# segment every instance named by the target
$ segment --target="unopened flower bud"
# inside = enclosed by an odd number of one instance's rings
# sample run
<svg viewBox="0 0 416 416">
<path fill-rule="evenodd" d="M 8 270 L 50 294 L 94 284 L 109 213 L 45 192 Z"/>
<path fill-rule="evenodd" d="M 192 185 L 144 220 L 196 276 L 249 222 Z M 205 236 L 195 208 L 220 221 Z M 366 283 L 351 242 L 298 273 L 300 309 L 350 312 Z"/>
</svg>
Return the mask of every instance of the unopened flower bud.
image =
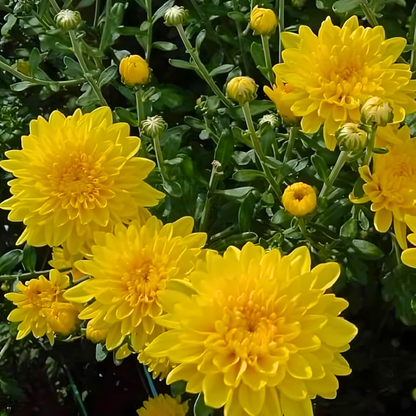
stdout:
<svg viewBox="0 0 416 416">
<path fill-rule="evenodd" d="M 361 112 L 361 121 L 366 124 L 380 126 L 385 126 L 389 123 L 393 122 L 394 115 L 392 106 L 389 102 L 378 97 L 372 97 L 365 102 L 362 107 Z"/>
<path fill-rule="evenodd" d="M 307 0 L 292 0 L 292 2 L 293 6 L 294 6 L 300 9 L 301 8 L 305 5 L 306 1 Z"/>
<path fill-rule="evenodd" d="M 226 90 L 227 92 L 227 96 L 231 99 L 238 102 L 241 105 L 255 100 L 258 87 L 253 79 L 249 77 L 245 76 L 237 77 L 232 79 L 228 82 Z"/>
<path fill-rule="evenodd" d="M 177 6 L 175 5 L 167 10 L 164 15 L 165 23 L 168 26 L 176 26 L 184 24 L 188 16 L 188 10 L 187 10 L 182 6 Z"/>
<path fill-rule="evenodd" d="M 368 136 L 366 131 L 361 128 L 359 124 L 353 123 L 345 123 L 335 134 L 340 150 L 345 151 L 357 151 L 366 147 L 367 141 Z"/>
<path fill-rule="evenodd" d="M 119 70 L 123 83 L 127 86 L 131 88 L 137 86 L 147 84 L 150 80 L 150 69 L 148 63 L 141 56 L 137 55 L 130 55 L 130 56 L 123 58 L 119 66 Z"/>
<path fill-rule="evenodd" d="M 108 328 L 97 328 L 92 325 L 91 326 L 91 321 L 89 321 L 87 326 L 86 333 L 86 338 L 93 342 L 93 343 L 97 343 L 101 342 L 105 340 L 108 332 Z"/>
<path fill-rule="evenodd" d="M 251 13 L 250 20 L 250 26 L 254 31 L 255 35 L 270 35 L 274 33 L 278 24 L 278 20 L 273 10 L 265 8 L 260 8 L 257 6 L 255 6 Z"/>
<path fill-rule="evenodd" d="M 72 30 L 76 29 L 81 22 L 82 21 L 81 14 L 77 11 L 75 11 L 66 9 L 59 11 L 55 17 L 55 19 L 58 27 L 63 30 L 66 31 Z"/>
<path fill-rule="evenodd" d="M 160 137 L 166 129 L 167 125 L 163 118 L 158 115 L 156 115 L 151 117 L 147 117 L 147 119 L 142 122 L 142 127 L 145 134 L 153 138 L 156 137 Z"/>
<path fill-rule="evenodd" d="M 265 114 L 259 121 L 259 126 L 269 125 L 274 128 L 278 128 L 280 125 L 280 120 L 277 114 Z"/>
</svg>

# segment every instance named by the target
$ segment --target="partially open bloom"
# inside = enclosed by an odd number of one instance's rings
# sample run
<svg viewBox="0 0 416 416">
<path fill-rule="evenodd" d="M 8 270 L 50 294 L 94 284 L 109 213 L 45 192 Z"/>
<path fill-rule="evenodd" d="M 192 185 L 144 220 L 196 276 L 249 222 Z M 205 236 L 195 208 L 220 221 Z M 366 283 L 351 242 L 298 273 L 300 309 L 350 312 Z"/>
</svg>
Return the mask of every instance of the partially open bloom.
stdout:
<svg viewBox="0 0 416 416">
<path fill-rule="evenodd" d="M 276 15 L 273 10 L 265 8 L 260 8 L 256 5 L 253 9 L 251 13 L 250 20 L 250 26 L 253 30 L 255 34 L 260 35 L 270 35 L 274 33 L 278 24 L 278 21 Z"/>
<path fill-rule="evenodd" d="M 178 365 L 168 375 L 167 384 L 182 380 L 187 382 L 186 391 L 190 393 L 203 392 L 206 405 L 215 408 L 225 407 L 225 416 L 238 415 L 272 416 L 312 416 L 311 399 L 317 395 L 327 398 L 335 398 L 338 387 L 337 375 L 348 375 L 352 370 L 340 353 L 349 349 L 348 344 L 358 332 L 353 324 L 338 316 L 349 305 L 346 300 L 324 292 L 334 284 L 341 272 L 337 263 L 321 264 L 311 270 L 310 254 L 306 247 L 297 248 L 290 255 L 282 257 L 278 249 L 267 252 L 261 247 L 248 242 L 241 251 L 231 245 L 222 256 L 214 251 L 207 251 L 206 262 L 200 261 L 190 278 L 194 292 L 177 289 L 162 291 L 159 298 L 167 314 L 157 319 L 159 323 L 171 329 L 161 335 L 148 346 L 147 353 L 155 357 L 166 357 Z"/>
<path fill-rule="evenodd" d="M 137 410 L 138 416 L 185 416 L 188 410 L 188 402 L 181 403 L 179 398 L 174 398 L 166 394 L 164 395 L 160 395 L 154 398 L 149 398 L 149 400 L 143 403 L 143 407 Z"/>
<path fill-rule="evenodd" d="M 394 118 L 393 109 L 389 102 L 378 97 L 372 97 L 365 102 L 362 107 L 361 112 L 361 121 L 366 124 L 379 126 L 383 127 L 387 125 L 388 123 L 392 123 Z"/>
<path fill-rule="evenodd" d="M 72 255 L 66 250 L 61 247 L 53 247 L 52 254 L 52 260 L 49 261 L 49 265 L 58 270 L 66 269 L 68 268 L 72 268 L 71 272 L 73 280 L 76 281 L 82 278 L 85 275 L 75 267 L 74 268 L 74 263 L 79 260 L 83 259 L 84 255 L 79 253 Z"/>
<path fill-rule="evenodd" d="M 359 203 L 372 202 L 371 209 L 375 213 L 374 226 L 381 233 L 387 232 L 394 221 L 394 232 L 402 249 L 407 248 L 405 214 L 416 215 L 416 209 L 414 205 L 416 198 L 416 140 L 410 138 L 410 132 L 408 127 L 404 126 L 397 133 L 395 138 L 401 140 L 397 142 L 388 144 L 388 154 L 374 154 L 372 172 L 368 165 L 359 168 L 361 178 L 366 182 L 363 186 L 364 196 L 358 198 L 351 193 L 350 198 L 352 202 Z"/>
<path fill-rule="evenodd" d="M 233 100 L 238 102 L 241 105 L 253 101 L 256 97 L 256 93 L 258 87 L 253 79 L 247 76 L 241 76 L 233 78 L 228 82 L 226 90 L 228 97 Z"/>
<path fill-rule="evenodd" d="M 345 123 L 335 134 L 340 150 L 345 151 L 355 151 L 366 148 L 367 143 L 367 132 L 361 128 L 359 124 L 355 123 Z"/>
<path fill-rule="evenodd" d="M 192 233 L 193 221 L 192 217 L 185 217 L 171 224 L 164 225 L 156 217 L 152 217 L 143 225 L 134 220 L 127 228 L 119 223 L 115 229 L 115 234 L 105 233 L 95 233 L 96 243 L 92 248 L 92 259 L 79 261 L 74 264 L 80 270 L 93 278 L 79 284 L 67 291 L 65 298 L 81 304 L 96 299 L 80 313 L 79 318 L 91 320 L 88 324 L 106 334 L 106 346 L 109 351 L 120 346 L 127 335 L 130 335 L 133 349 L 138 353 L 144 348 L 145 344 L 164 331 L 163 327 L 156 324 L 154 319 L 164 312 L 158 298 L 159 293 L 171 279 L 176 281 L 185 279 L 193 269 L 206 239 L 206 233 Z"/>
<path fill-rule="evenodd" d="M 284 63 L 275 65 L 275 71 L 280 78 L 294 87 L 290 99 L 293 103 L 291 109 L 296 116 L 302 117 L 302 129 L 307 133 L 317 132 L 320 126 L 324 123 L 324 136 L 327 148 L 333 150 L 336 145 L 334 134 L 343 123 L 350 122 L 360 122 L 360 106 L 370 97 L 379 97 L 389 102 L 393 110 L 395 123 L 402 121 L 406 114 L 416 111 L 415 95 L 416 89 L 416 80 L 412 80 L 409 64 L 395 63 L 406 45 L 405 38 L 394 38 L 386 40 L 383 27 L 367 28 L 359 26 L 357 17 L 353 16 L 340 28 L 334 25 L 329 17 L 323 22 L 317 37 L 308 26 L 300 26 L 298 34 L 286 32 L 282 34 L 282 40 L 286 49 L 282 52 Z"/>
<path fill-rule="evenodd" d="M 18 334 L 16 339 L 22 339 L 31 332 L 37 338 L 46 335 L 53 346 L 55 333 L 66 335 L 70 333 L 76 324 L 78 312 L 77 308 L 72 304 L 63 298 L 64 291 L 69 285 L 69 278 L 65 275 L 56 270 L 51 270 L 49 274 L 49 281 L 43 275 L 36 279 L 32 279 L 23 284 L 21 283 L 17 285 L 18 292 L 6 293 L 5 297 L 17 306 L 8 316 L 9 322 L 21 322 L 18 327 Z"/>
<path fill-rule="evenodd" d="M 155 358 L 148 355 L 145 348 L 138 356 L 138 360 L 143 364 L 147 366 L 149 372 L 151 372 L 153 379 L 157 379 L 162 380 L 166 378 L 168 374 L 172 369 L 172 366 L 170 361 L 168 358 L 164 357 Z"/>
<path fill-rule="evenodd" d="M 151 74 L 149 66 L 145 59 L 138 55 L 130 55 L 130 56 L 123 58 L 120 63 L 119 70 L 123 83 L 130 88 L 146 84 L 150 81 L 150 74 Z"/>
<path fill-rule="evenodd" d="M 301 182 L 297 182 L 292 185 L 288 186 L 285 190 L 282 197 L 282 203 L 285 209 L 291 214 L 295 216 L 300 217 L 304 216 L 314 211 L 317 205 L 317 198 L 316 193 L 313 188 L 309 185 Z"/>
<path fill-rule="evenodd" d="M 268 86 L 264 86 L 264 91 L 267 96 L 273 101 L 283 121 L 287 124 L 300 121 L 300 117 L 295 116 L 292 112 L 291 107 L 295 102 L 291 101 L 293 97 L 289 93 L 294 92 L 294 87 L 288 84 L 283 83 L 281 79 L 277 75 L 273 86 L 273 90 Z M 275 67 L 274 70 L 275 73 Z"/>
<path fill-rule="evenodd" d="M 42 116 L 30 122 L 30 136 L 22 136 L 22 150 L 11 150 L 5 153 L 9 160 L 0 161 L 0 166 L 5 170 L 14 174 L 18 178 L 10 181 L 12 197 L 1 203 L 0 207 L 11 211 L 8 217 L 9 221 L 23 221 L 26 227 L 23 233 L 17 241 L 18 245 L 26 242 L 34 247 L 46 245 L 53 247 L 62 245 L 72 254 L 85 251 L 91 242 L 95 231 L 112 231 L 116 223 L 151 216 L 144 207 L 155 206 L 164 195 L 143 181 L 155 166 L 153 161 L 135 156 L 140 146 L 140 138 L 129 136 L 130 129 L 127 123 L 113 123 L 111 111 L 109 107 L 102 107 L 84 116 L 80 109 L 76 110 L 73 116 L 66 117 L 57 110 L 52 113 L 48 123 Z"/>
</svg>

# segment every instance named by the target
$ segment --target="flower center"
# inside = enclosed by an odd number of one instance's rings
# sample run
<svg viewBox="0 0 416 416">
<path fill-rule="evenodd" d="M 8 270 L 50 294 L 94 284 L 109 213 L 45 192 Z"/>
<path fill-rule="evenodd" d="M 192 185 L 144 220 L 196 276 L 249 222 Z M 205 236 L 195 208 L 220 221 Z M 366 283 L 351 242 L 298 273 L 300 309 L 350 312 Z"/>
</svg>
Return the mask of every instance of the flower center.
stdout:
<svg viewBox="0 0 416 416">
<path fill-rule="evenodd" d="M 298 201 L 302 201 L 303 200 L 305 196 L 305 192 L 301 190 L 296 190 L 293 195 L 294 199 Z"/>
<path fill-rule="evenodd" d="M 51 308 L 57 300 L 59 293 L 59 289 L 55 288 L 53 292 L 49 292 L 41 291 L 36 287 L 29 287 L 25 294 L 29 300 L 32 305 L 36 307 L 41 309 L 46 308 Z"/>
</svg>

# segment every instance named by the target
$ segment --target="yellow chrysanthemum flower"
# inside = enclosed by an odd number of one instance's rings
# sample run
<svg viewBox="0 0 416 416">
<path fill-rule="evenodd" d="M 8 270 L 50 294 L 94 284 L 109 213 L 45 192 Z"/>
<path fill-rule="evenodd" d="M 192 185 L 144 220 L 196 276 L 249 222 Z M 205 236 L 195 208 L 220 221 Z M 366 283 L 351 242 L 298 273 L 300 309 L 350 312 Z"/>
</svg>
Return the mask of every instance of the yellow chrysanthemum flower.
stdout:
<svg viewBox="0 0 416 416">
<path fill-rule="evenodd" d="M 270 35 L 274 33 L 277 27 L 278 21 L 275 13 L 273 10 L 265 8 L 260 8 L 256 5 L 251 12 L 250 19 L 250 27 L 256 35 Z"/>
<path fill-rule="evenodd" d="M 75 267 L 93 278 L 79 284 L 67 291 L 65 299 L 78 303 L 85 303 L 95 298 L 94 302 L 83 310 L 79 316 L 80 319 L 89 319 L 93 328 L 104 333 L 107 328 L 106 346 L 109 351 L 120 346 L 127 335 L 131 335 L 131 344 L 136 352 L 140 352 L 148 342 L 164 331 L 162 326 L 155 324 L 154 319 L 163 313 L 158 297 L 160 290 L 164 289 L 168 281 L 185 279 L 194 267 L 206 238 L 206 233 L 192 233 L 194 222 L 191 217 L 185 217 L 171 224 L 164 225 L 155 217 L 151 217 L 143 226 L 137 221 L 133 221 L 127 228 L 121 224 L 116 225 L 115 234 L 107 233 L 96 233 L 96 244 L 92 248 L 92 259 L 75 262 Z"/>
<path fill-rule="evenodd" d="M 120 63 L 119 70 L 122 78 L 122 82 L 129 87 L 132 87 L 147 84 L 150 80 L 150 76 L 151 72 L 148 64 L 145 59 L 138 55 L 130 55 L 130 56 L 123 58 Z"/>
<path fill-rule="evenodd" d="M 416 169 L 415 165 L 416 155 L 416 139 L 411 139 L 409 127 L 405 126 L 396 131 L 390 129 L 394 134 L 390 141 L 399 140 L 394 143 L 387 143 L 388 153 L 384 154 L 374 154 L 372 172 L 368 165 L 359 168 L 361 178 L 366 182 L 363 186 L 365 195 L 357 199 L 352 193 L 349 199 L 354 203 L 361 203 L 372 202 L 371 209 L 375 213 L 374 224 L 377 231 L 384 233 L 388 231 L 394 219 L 394 229 L 398 242 L 403 250 L 407 248 L 405 214 L 416 215 L 415 203 L 416 199 Z"/>
<path fill-rule="evenodd" d="M 138 416 L 185 416 L 188 410 L 188 402 L 180 403 L 180 398 L 173 398 L 166 394 L 164 395 L 160 395 L 154 398 L 149 398 L 149 400 L 143 403 L 143 407 L 137 410 Z"/>
<path fill-rule="evenodd" d="M 357 327 L 337 315 L 348 306 L 348 302 L 324 291 L 333 285 L 341 272 L 337 263 L 322 264 L 311 270 L 309 250 L 302 246 L 283 258 L 278 249 L 273 249 L 266 254 L 262 247 L 247 243 L 241 251 L 231 245 L 222 256 L 209 250 L 206 262 L 199 262 L 190 279 L 194 291 L 166 290 L 159 295 L 162 306 L 169 313 L 157 319 L 158 323 L 171 329 L 158 337 L 147 347 L 147 354 L 156 357 L 167 357 L 177 366 L 168 375 L 167 384 L 182 380 L 187 382 L 186 391 L 190 393 L 203 392 L 206 404 L 214 408 L 225 406 L 225 415 L 278 416 L 312 416 L 311 399 L 317 395 L 327 398 L 335 398 L 338 387 L 337 375 L 348 375 L 352 370 L 340 353 L 349 349 L 348 344 L 357 333 Z"/>
<path fill-rule="evenodd" d="M 308 26 L 300 26 L 299 34 L 286 32 L 282 34 L 282 40 L 286 49 L 283 52 L 283 63 L 274 67 L 276 73 L 282 80 L 295 88 L 288 100 L 293 102 L 291 108 L 294 114 L 302 117 L 301 123 L 303 131 L 313 134 L 324 123 L 324 136 L 327 148 L 333 150 L 336 145 L 334 134 L 343 123 L 360 121 L 360 107 L 367 99 L 374 96 L 382 98 L 390 103 L 394 114 L 394 122 L 401 122 L 407 114 L 416 111 L 415 95 L 416 89 L 416 80 L 412 80 L 409 64 L 395 63 L 406 45 L 405 38 L 394 38 L 386 40 L 383 26 L 367 28 L 358 25 L 358 17 L 352 16 L 341 28 L 334 25 L 329 17 L 323 23 L 317 37 Z"/>
<path fill-rule="evenodd" d="M 50 266 L 58 270 L 66 269 L 68 268 L 72 268 L 71 272 L 73 280 L 76 281 L 82 278 L 85 275 L 75 267 L 74 268 L 74 263 L 84 258 L 83 254 L 78 253 L 74 255 L 72 255 L 66 250 L 61 247 L 53 247 L 52 254 L 52 259 L 48 262 Z"/>
<path fill-rule="evenodd" d="M 139 217 L 150 217 L 149 212 L 142 207 L 155 206 L 164 195 L 143 181 L 155 166 L 154 162 L 147 159 L 134 157 L 140 146 L 140 138 L 129 136 L 130 127 L 125 123 L 113 123 L 111 111 L 109 107 L 102 107 L 84 116 L 79 109 L 75 111 L 74 115 L 66 118 L 61 112 L 53 111 L 48 122 L 42 116 L 30 122 L 30 136 L 22 136 L 22 150 L 12 150 L 5 153 L 9 160 L 0 161 L 0 166 L 7 171 L 13 173 L 17 179 L 10 181 L 12 197 L 2 203 L 0 207 L 11 211 L 8 218 L 11 221 L 23 221 L 27 228 L 17 241 L 18 246 L 26 241 L 33 246 L 64 246 L 72 255 L 84 250 L 92 240 L 94 231 L 112 231 L 116 223 L 129 221 Z"/>
<path fill-rule="evenodd" d="M 78 312 L 77 308 L 72 304 L 66 301 L 63 297 L 65 290 L 69 285 L 69 277 L 56 270 L 51 270 L 49 274 L 49 281 L 43 275 L 36 279 L 32 279 L 23 284 L 21 283 L 17 285 L 18 292 L 4 294 L 6 298 L 14 303 L 18 307 L 9 314 L 8 319 L 11 322 L 21 322 L 18 328 L 18 334 L 16 339 L 22 339 L 31 332 L 37 338 L 46 335 L 53 346 L 55 333 L 64 335 L 68 335 L 76 324 Z"/>
<path fill-rule="evenodd" d="M 412 232 L 412 234 L 409 234 L 407 237 L 409 241 L 413 246 L 412 248 L 409 248 L 403 251 L 401 257 L 402 262 L 409 267 L 416 268 L 416 247 L 415 249 L 416 243 L 416 216 L 406 215 L 405 218 L 405 222 Z"/>
<path fill-rule="evenodd" d="M 160 381 L 166 378 L 169 373 L 173 368 L 171 363 L 168 358 L 164 357 L 155 358 L 148 355 L 145 348 L 139 355 L 138 358 L 139 362 L 147 366 L 149 372 L 153 372 L 152 373 L 153 380 L 154 379 L 158 378 Z"/>
<path fill-rule="evenodd" d="M 286 211 L 293 215 L 298 217 L 302 217 L 314 211 L 317 205 L 317 198 L 316 193 L 313 188 L 309 185 L 301 182 L 297 182 L 287 187 L 284 192 L 282 198 L 282 203 Z"/>
</svg>

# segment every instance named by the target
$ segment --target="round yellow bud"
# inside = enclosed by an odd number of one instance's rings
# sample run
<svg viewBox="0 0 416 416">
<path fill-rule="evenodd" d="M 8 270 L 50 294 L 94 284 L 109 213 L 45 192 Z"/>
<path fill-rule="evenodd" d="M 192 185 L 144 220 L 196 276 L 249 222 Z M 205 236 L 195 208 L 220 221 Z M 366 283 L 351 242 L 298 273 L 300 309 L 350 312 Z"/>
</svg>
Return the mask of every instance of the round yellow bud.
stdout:
<svg viewBox="0 0 416 416">
<path fill-rule="evenodd" d="M 253 79 L 249 77 L 245 76 L 237 77 L 230 80 L 227 85 L 226 91 L 229 98 L 237 102 L 241 105 L 253 101 L 256 97 L 256 93 L 258 87 Z"/>
<path fill-rule="evenodd" d="M 302 217 L 314 211 L 317 205 L 317 198 L 316 194 L 314 190 L 310 185 L 300 182 L 292 184 L 286 188 L 283 194 L 282 201 L 284 207 L 286 211 L 293 215 L 297 217 Z"/>
<path fill-rule="evenodd" d="M 367 144 L 367 138 L 368 136 L 366 131 L 360 128 L 360 125 L 356 123 L 345 123 L 335 134 L 340 150 L 345 151 L 356 151 L 365 148 Z"/>
<path fill-rule="evenodd" d="M 64 9 L 57 13 L 55 17 L 55 20 L 59 28 L 65 31 L 73 30 L 77 28 L 78 26 L 82 21 L 81 15 L 78 11 L 68 10 L 69 9 Z"/>
<path fill-rule="evenodd" d="M 123 58 L 121 62 L 119 67 L 119 71 L 121 75 L 122 81 L 125 85 L 131 88 L 136 86 L 141 85 L 147 84 L 150 80 L 150 69 L 148 63 L 143 58 L 138 55 L 130 55 L 130 56 Z"/>
<path fill-rule="evenodd" d="M 372 97 L 365 102 L 362 107 L 361 112 L 361 121 L 366 124 L 374 125 L 379 126 L 385 126 L 389 123 L 393 122 L 393 109 L 389 102 L 378 97 Z"/>
<path fill-rule="evenodd" d="M 270 35 L 274 33 L 278 24 L 278 20 L 273 10 L 264 8 L 260 8 L 257 6 L 255 6 L 251 13 L 250 20 L 250 26 L 254 31 L 255 35 Z"/>
</svg>

